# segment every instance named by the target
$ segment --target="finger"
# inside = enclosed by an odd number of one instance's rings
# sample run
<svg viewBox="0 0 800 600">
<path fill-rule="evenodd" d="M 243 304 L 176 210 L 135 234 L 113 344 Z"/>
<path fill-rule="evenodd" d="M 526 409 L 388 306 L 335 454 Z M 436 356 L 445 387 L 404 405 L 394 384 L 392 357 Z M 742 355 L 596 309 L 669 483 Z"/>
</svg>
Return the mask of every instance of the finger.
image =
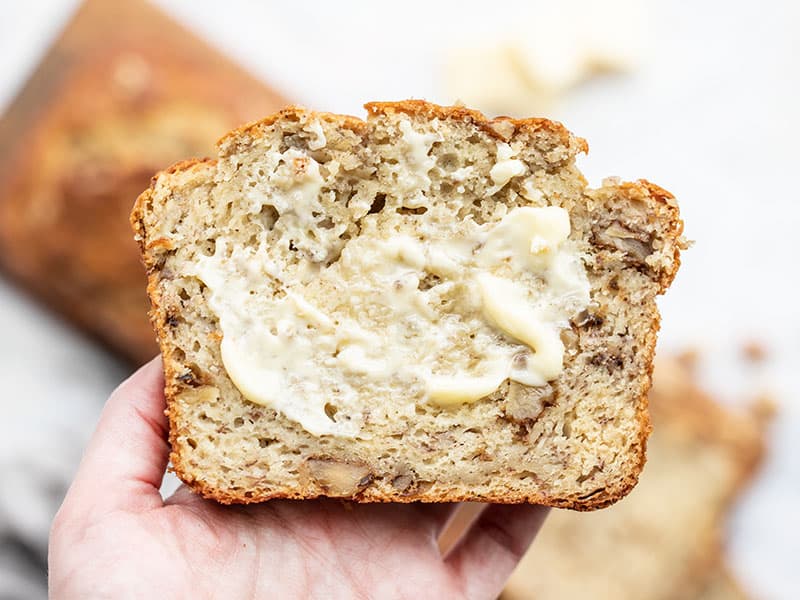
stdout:
<svg viewBox="0 0 800 600">
<path fill-rule="evenodd" d="M 460 504 L 454 503 L 420 503 L 394 504 L 372 503 L 360 504 L 334 499 L 329 501 L 325 499 L 299 502 L 274 499 L 265 504 L 242 505 L 236 508 L 257 519 L 261 512 L 280 515 L 286 519 L 304 522 L 322 511 L 336 517 L 343 516 L 355 520 L 362 519 L 376 526 L 395 527 L 403 520 L 420 535 L 434 543 L 451 519 Z M 202 506 L 209 502 L 191 490 L 186 484 L 182 484 L 164 501 L 164 505 Z"/>
<path fill-rule="evenodd" d="M 169 447 L 167 440 L 168 424 L 164 412 L 163 379 L 161 359 L 156 358 L 141 368 L 117 388 L 106 403 L 97 426 L 82 459 L 78 472 L 65 501 L 86 509 L 143 511 L 162 505 L 159 490 L 168 459 Z"/>
<path fill-rule="evenodd" d="M 452 520 L 459 507 L 459 503 L 412 503 L 407 505 L 414 513 L 415 518 L 419 519 L 426 530 L 430 531 L 433 540 L 436 541 Z"/>
<path fill-rule="evenodd" d="M 191 490 L 186 484 L 182 483 L 169 497 L 164 500 L 164 505 L 176 505 L 187 506 L 194 505 L 201 506 L 210 505 L 209 501 Z"/>
<path fill-rule="evenodd" d="M 446 524 L 439 533 L 438 541 L 439 551 L 444 558 L 450 553 L 470 528 L 474 522 L 488 505 L 488 504 L 477 502 L 465 502 L 458 505 L 453 511 Z"/>
<path fill-rule="evenodd" d="M 550 508 L 534 505 L 492 505 L 484 510 L 463 539 L 460 545 L 453 549 L 447 561 L 453 573 L 460 580 L 466 598 L 497 597 L 508 578 L 539 530 Z"/>
</svg>

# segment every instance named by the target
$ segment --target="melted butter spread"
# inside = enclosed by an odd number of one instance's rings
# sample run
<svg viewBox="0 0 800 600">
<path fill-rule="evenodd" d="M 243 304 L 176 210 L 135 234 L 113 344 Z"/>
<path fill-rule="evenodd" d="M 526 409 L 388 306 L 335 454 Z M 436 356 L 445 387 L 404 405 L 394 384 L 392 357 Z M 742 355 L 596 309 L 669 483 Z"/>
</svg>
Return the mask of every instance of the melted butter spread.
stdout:
<svg viewBox="0 0 800 600">
<path fill-rule="evenodd" d="M 559 335 L 571 316 L 588 305 L 590 288 L 582 262 L 570 237 L 568 212 L 558 207 L 520 207 L 509 210 L 498 222 L 479 225 L 470 219 L 455 226 L 422 219 L 412 234 L 382 232 L 375 220 L 364 222 L 361 235 L 347 242 L 338 260 L 311 278 L 297 279 L 271 258 L 263 239 L 259 246 L 230 246 L 219 238 L 213 255 L 200 258 L 193 274 L 207 285 L 209 305 L 220 321 L 222 361 L 232 381 L 247 400 L 275 409 L 316 435 L 364 437 L 364 422 L 390 421 L 389 410 L 413 416 L 416 403 L 432 403 L 443 406 L 473 402 L 495 392 L 506 379 L 535 387 L 555 378 L 562 372 L 564 348 Z M 274 169 L 293 168 L 292 184 L 271 190 L 269 201 L 281 214 L 277 226 L 295 229 L 309 228 L 302 215 L 321 209 L 318 197 L 323 186 L 318 164 L 297 150 L 288 150 Z M 492 173 L 496 185 L 505 185 L 520 169 L 505 151 Z M 432 139 L 412 138 L 408 162 L 423 164 Z"/>
<path fill-rule="evenodd" d="M 513 150 L 509 144 L 502 143 L 497 146 L 497 161 L 490 171 L 490 177 L 495 184 L 494 188 L 489 190 L 489 193 L 494 193 L 506 185 L 513 177 L 521 175 L 526 171 L 525 165 L 521 160 L 514 158 L 514 154 Z"/>
</svg>

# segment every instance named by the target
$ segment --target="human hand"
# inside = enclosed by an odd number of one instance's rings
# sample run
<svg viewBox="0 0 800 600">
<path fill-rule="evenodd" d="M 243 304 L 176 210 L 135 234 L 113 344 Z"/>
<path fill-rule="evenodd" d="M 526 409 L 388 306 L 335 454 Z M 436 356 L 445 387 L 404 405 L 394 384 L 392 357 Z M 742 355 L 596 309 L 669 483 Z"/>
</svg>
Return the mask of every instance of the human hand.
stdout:
<svg viewBox="0 0 800 600">
<path fill-rule="evenodd" d="M 224 506 L 201 498 L 183 486 L 164 502 L 158 492 L 169 456 L 161 364 L 158 358 L 142 368 L 112 394 L 52 528 L 49 553 L 50 593 L 53 600 L 100 598 L 414 598 L 495 598 L 543 521 L 547 509 L 535 506 L 488 506 L 458 546 L 442 558 L 436 540 L 454 509 L 453 504 L 355 504 L 334 500 L 297 501 L 277 500 L 250 506 Z"/>
</svg>

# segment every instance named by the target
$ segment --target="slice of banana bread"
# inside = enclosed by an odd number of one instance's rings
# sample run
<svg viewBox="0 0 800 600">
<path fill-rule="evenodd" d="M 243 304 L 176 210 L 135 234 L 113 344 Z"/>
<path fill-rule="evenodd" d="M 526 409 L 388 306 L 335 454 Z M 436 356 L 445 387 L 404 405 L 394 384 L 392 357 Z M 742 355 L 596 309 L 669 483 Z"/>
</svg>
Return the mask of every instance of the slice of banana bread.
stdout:
<svg viewBox="0 0 800 600">
<path fill-rule="evenodd" d="M 654 299 L 668 287 L 678 267 L 682 225 L 673 196 L 648 182 L 609 182 L 591 191 L 575 165 L 575 156 L 587 146 L 559 124 L 541 119 L 488 119 L 474 110 L 407 101 L 367 104 L 368 120 L 292 108 L 228 134 L 220 141 L 218 159 L 182 162 L 157 175 L 135 204 L 132 221 L 149 276 L 152 316 L 164 357 L 173 464 L 178 475 L 196 491 L 222 502 L 254 502 L 276 497 L 307 498 L 325 495 L 364 501 L 456 501 L 533 502 L 579 509 L 602 508 L 631 490 L 643 465 L 649 425 L 646 401 L 659 317 Z"/>
</svg>

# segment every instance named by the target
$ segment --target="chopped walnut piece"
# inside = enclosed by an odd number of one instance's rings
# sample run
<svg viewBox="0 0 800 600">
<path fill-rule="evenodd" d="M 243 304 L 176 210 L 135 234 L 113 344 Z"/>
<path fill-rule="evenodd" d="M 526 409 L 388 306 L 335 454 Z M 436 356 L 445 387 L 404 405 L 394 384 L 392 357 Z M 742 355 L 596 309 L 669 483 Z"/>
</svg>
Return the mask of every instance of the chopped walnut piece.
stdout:
<svg viewBox="0 0 800 600">
<path fill-rule="evenodd" d="M 311 479 L 324 490 L 327 496 L 349 497 L 364 489 L 372 481 L 373 475 L 368 467 L 364 464 L 341 461 L 330 458 L 312 458 L 306 462 Z"/>
</svg>

